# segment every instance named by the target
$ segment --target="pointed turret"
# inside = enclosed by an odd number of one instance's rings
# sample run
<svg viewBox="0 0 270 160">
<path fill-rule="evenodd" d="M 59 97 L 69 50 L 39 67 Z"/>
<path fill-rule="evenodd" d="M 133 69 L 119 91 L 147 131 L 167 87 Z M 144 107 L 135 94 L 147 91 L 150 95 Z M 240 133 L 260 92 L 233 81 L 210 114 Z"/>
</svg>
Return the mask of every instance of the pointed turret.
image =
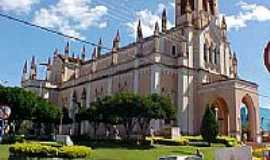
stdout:
<svg viewBox="0 0 270 160">
<path fill-rule="evenodd" d="M 31 66 L 30 79 L 32 80 L 36 80 L 37 71 L 35 59 L 35 56 L 32 56 Z"/>
<path fill-rule="evenodd" d="M 191 26 L 192 24 L 192 10 L 189 0 L 188 0 L 186 6 L 185 10 L 186 16 L 186 24 L 187 26 Z"/>
<path fill-rule="evenodd" d="M 140 19 L 137 27 L 137 42 L 142 42 L 143 40 L 143 34 L 141 25 L 141 21 Z"/>
<path fill-rule="evenodd" d="M 232 63 L 233 67 L 233 72 L 234 78 L 237 78 L 238 70 L 238 62 L 237 57 L 235 52 L 234 51 Z"/>
<path fill-rule="evenodd" d="M 51 62 L 51 58 L 49 56 L 48 60 L 47 65 L 46 80 L 46 81 L 50 81 L 51 77 L 51 69 L 52 65 Z"/>
<path fill-rule="evenodd" d="M 76 60 L 76 61 L 79 65 L 81 61 L 80 60 L 80 55 L 78 53 Z"/>
<path fill-rule="evenodd" d="M 70 50 L 69 46 L 70 48 L 69 43 L 68 41 L 67 43 L 64 50 L 65 56 L 68 57 L 69 55 Z"/>
<path fill-rule="evenodd" d="M 160 30 L 158 22 L 155 23 L 154 38 L 155 36 L 154 41 L 154 52 L 157 53 L 161 50 L 159 50 L 160 48 L 160 40 L 159 33 L 160 35 Z"/>
<path fill-rule="evenodd" d="M 53 53 L 53 56 L 56 57 L 58 53 L 58 49 L 56 47 Z"/>
<path fill-rule="evenodd" d="M 155 25 L 154 35 L 156 36 L 160 36 L 159 35 L 160 30 L 158 22 L 156 22 Z"/>
<path fill-rule="evenodd" d="M 47 64 L 47 70 L 51 70 L 52 63 L 51 62 L 51 58 L 49 56 Z"/>
<path fill-rule="evenodd" d="M 162 13 L 162 32 L 166 32 L 167 30 L 167 13 L 165 7 Z"/>
<path fill-rule="evenodd" d="M 92 60 L 96 60 L 98 57 L 97 50 L 96 46 L 93 50 L 92 56 Z"/>
<path fill-rule="evenodd" d="M 81 58 L 84 62 L 85 61 L 86 55 L 86 49 L 84 45 L 83 48 L 81 50 Z"/>
<path fill-rule="evenodd" d="M 27 74 L 28 71 L 27 66 L 28 68 L 27 64 L 28 64 L 26 59 L 23 70 L 23 74 Z"/>
<path fill-rule="evenodd" d="M 97 50 L 97 54 L 99 58 L 101 56 L 102 48 L 102 38 L 100 38 L 98 43 Z"/>
<path fill-rule="evenodd" d="M 115 51 L 119 50 L 120 46 L 120 33 L 118 29 L 117 32 L 117 33 L 113 41 L 113 50 Z"/>
<path fill-rule="evenodd" d="M 22 76 L 22 82 L 26 80 L 27 80 L 28 76 L 27 78 L 28 68 L 28 66 L 27 59 L 24 64 Z"/>
</svg>

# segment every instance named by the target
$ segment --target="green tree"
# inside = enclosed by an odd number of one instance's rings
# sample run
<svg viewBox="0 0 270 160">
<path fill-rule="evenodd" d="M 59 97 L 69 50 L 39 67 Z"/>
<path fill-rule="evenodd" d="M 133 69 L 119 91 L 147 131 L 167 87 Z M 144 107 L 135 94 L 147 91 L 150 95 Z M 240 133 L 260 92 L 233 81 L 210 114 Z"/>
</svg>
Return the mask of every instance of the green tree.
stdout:
<svg viewBox="0 0 270 160">
<path fill-rule="evenodd" d="M 162 96 L 158 94 L 153 94 L 151 95 L 146 97 L 142 97 L 142 103 L 140 107 L 140 113 L 138 116 L 138 122 L 141 129 L 142 135 L 144 137 L 146 136 L 151 120 L 156 119 L 154 120 L 161 119 L 170 120 L 175 119 L 176 108 L 172 103 L 170 99 L 170 98 Z"/>
<path fill-rule="evenodd" d="M 121 93 L 115 94 L 112 98 L 112 107 L 114 108 L 113 111 L 115 116 L 118 117 L 119 123 L 123 124 L 127 137 L 128 138 L 129 138 L 136 124 L 136 119 L 140 113 L 139 107 L 141 103 L 140 104 L 141 98 L 137 95 L 133 93 L 123 92 Z"/>
<path fill-rule="evenodd" d="M 11 109 L 11 115 L 9 119 L 9 121 L 15 121 L 15 125 L 16 131 L 19 130 L 19 129 L 21 125 L 24 120 L 30 120 L 35 122 L 44 123 L 58 123 L 60 120 L 61 113 L 60 108 L 51 103 L 50 103 L 34 94 L 34 93 L 26 91 L 24 89 L 16 87 L 0 87 L 0 104 L 4 105 L 8 105 Z"/>
<path fill-rule="evenodd" d="M 211 146 L 211 143 L 215 141 L 218 135 L 219 130 L 218 123 L 216 119 L 216 117 L 214 113 L 210 107 L 208 106 L 206 109 L 202 122 L 201 127 L 201 134 L 203 138 L 207 143 L 208 141 L 208 145 Z"/>
</svg>

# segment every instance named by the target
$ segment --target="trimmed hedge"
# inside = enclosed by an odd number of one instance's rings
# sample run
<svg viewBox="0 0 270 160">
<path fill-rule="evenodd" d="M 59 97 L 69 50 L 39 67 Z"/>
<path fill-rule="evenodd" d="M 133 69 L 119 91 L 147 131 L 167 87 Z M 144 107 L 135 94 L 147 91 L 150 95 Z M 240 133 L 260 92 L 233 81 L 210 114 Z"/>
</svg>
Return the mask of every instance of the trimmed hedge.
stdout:
<svg viewBox="0 0 270 160">
<path fill-rule="evenodd" d="M 220 143 L 226 145 L 226 147 L 234 147 L 238 145 L 239 143 L 236 138 L 227 136 L 218 136 L 215 142 L 213 143 Z M 183 138 L 190 140 L 188 141 L 191 142 L 203 142 L 203 138 L 200 136 L 184 136 Z"/>
<path fill-rule="evenodd" d="M 180 138 L 174 139 L 168 139 L 161 137 L 151 137 L 147 138 L 147 139 L 152 141 L 154 144 L 158 144 L 172 146 L 185 146 L 189 144 L 189 141 L 187 139 L 179 137 Z"/>
<path fill-rule="evenodd" d="M 236 138 L 232 137 L 218 137 L 215 143 L 221 143 L 226 145 L 226 147 L 234 147 L 238 145 L 239 143 Z"/>
<path fill-rule="evenodd" d="M 129 138 L 131 139 L 123 139 L 119 140 L 111 139 L 93 139 L 86 137 L 78 137 L 76 138 L 72 138 L 73 142 L 76 144 L 84 145 L 89 146 L 91 146 L 93 148 L 97 146 L 101 146 L 103 147 L 115 145 L 119 146 L 128 147 L 150 147 L 151 145 L 151 140 L 147 139 L 145 140 L 135 139 Z"/>
<path fill-rule="evenodd" d="M 48 145 L 39 143 L 17 143 L 15 144 L 9 148 L 10 153 L 14 155 L 16 157 L 24 156 L 29 157 L 34 157 L 45 158 L 49 157 L 56 158 L 83 158 L 90 157 L 92 152 L 91 148 L 79 146 L 66 146 L 56 147 L 52 145 Z"/>
</svg>

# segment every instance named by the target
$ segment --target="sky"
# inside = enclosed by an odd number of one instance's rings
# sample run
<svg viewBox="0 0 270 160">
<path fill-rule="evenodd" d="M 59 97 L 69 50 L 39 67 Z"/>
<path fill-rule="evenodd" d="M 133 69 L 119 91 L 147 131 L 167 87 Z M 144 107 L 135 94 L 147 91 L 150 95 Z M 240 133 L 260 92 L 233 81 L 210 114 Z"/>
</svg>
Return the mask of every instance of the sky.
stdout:
<svg viewBox="0 0 270 160">
<path fill-rule="evenodd" d="M 0 13 L 8 14 L 18 18 L 74 36 L 92 42 L 97 42 L 101 36 L 105 46 L 111 48 L 112 44 L 112 40 L 119 28 L 121 36 L 121 45 L 125 45 L 134 41 L 134 33 L 139 18 L 142 22 L 144 36 L 152 35 L 155 22 L 160 20 L 160 16 L 164 6 L 167 9 L 169 18 L 169 26 L 174 26 L 174 5 L 173 0 L 88 0 L 0 0 Z M 239 72 L 240 78 L 256 82 L 259 86 L 260 100 L 260 106 L 270 108 L 270 91 L 270 75 L 267 71 L 263 63 L 263 51 L 266 44 L 270 39 L 270 0 L 219 0 L 220 14 L 225 16 L 228 24 L 228 35 L 233 51 L 235 51 L 239 60 Z M 9 81 L 6 85 L 13 86 L 19 86 L 20 84 L 22 70 L 25 60 L 29 62 L 32 56 L 35 55 L 39 63 L 45 62 L 48 57 L 52 56 L 55 47 L 62 51 L 68 39 L 61 37 L 5 19 L 0 17 L 0 80 Z M 71 45 L 71 49 L 75 54 L 79 53 L 83 44 L 75 41 L 70 41 Z M 87 52 L 87 57 L 90 58 L 93 46 L 86 46 Z M 40 68 L 39 73 L 40 77 L 44 76 L 44 68 Z"/>
</svg>

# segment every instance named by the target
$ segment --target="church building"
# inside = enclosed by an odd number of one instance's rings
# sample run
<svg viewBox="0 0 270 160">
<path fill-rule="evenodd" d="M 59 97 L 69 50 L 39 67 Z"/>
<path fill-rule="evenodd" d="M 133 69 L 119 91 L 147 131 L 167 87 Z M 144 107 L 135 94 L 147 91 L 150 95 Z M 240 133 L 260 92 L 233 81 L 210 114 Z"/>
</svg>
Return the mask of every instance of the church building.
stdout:
<svg viewBox="0 0 270 160">
<path fill-rule="evenodd" d="M 37 64 L 34 56 L 29 69 L 26 61 L 23 71 L 22 80 L 21 84 L 23 88 L 34 92 L 46 99 L 69 111 L 70 116 L 74 117 L 80 107 L 91 107 L 91 102 L 94 102 L 97 98 L 123 91 L 133 92 L 143 95 L 148 95 L 152 93 L 157 93 L 164 96 L 169 96 L 174 104 L 177 108 L 177 120 L 176 124 L 180 127 L 182 134 L 192 135 L 196 135 L 200 133 L 200 127 L 203 115 L 207 106 L 213 107 L 216 113 L 218 120 L 220 134 L 233 136 L 240 138 L 242 133 L 241 124 L 241 104 L 245 104 L 248 110 L 249 120 L 249 127 L 248 136 L 250 141 L 256 141 L 260 135 L 258 85 L 252 82 L 241 79 L 238 74 L 238 60 L 230 45 L 227 35 L 227 26 L 225 18 L 220 18 L 218 0 L 175 0 L 175 26 L 169 29 L 167 26 L 167 13 L 165 8 L 162 14 L 162 21 L 156 23 L 152 36 L 148 37 L 143 37 L 143 28 L 140 21 L 137 27 L 137 36 L 136 41 L 126 46 L 119 45 L 121 40 L 119 31 L 117 31 L 113 41 L 112 49 L 106 53 L 102 53 L 103 47 L 101 38 L 98 42 L 98 46 L 94 48 L 90 60 L 86 56 L 86 50 L 84 46 L 81 50 L 80 56 L 71 55 L 69 43 L 65 46 L 63 53 L 57 49 L 54 52 L 53 57 L 48 59 L 46 79 L 42 80 L 37 78 Z M 162 130 L 166 122 L 155 121 L 153 124 L 156 131 Z M 89 132 L 87 125 L 81 130 L 85 133 Z"/>
</svg>

